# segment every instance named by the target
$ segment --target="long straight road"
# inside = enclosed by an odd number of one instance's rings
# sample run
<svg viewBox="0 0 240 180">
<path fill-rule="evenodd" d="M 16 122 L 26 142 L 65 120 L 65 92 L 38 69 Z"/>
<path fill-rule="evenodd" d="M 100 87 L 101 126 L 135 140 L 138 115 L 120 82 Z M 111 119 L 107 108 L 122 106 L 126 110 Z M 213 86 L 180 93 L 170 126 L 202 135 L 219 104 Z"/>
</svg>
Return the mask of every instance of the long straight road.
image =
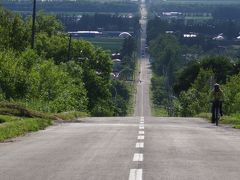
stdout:
<svg viewBox="0 0 240 180">
<path fill-rule="evenodd" d="M 91 118 L 79 119 L 79 123 L 66 123 L 60 124 L 50 127 L 45 130 L 30 134 L 24 137 L 17 138 L 12 142 L 0 143 L 0 180 L 143 180 L 240 180 L 240 132 L 231 128 L 220 127 L 216 127 L 202 119 L 192 118 L 159 118 L 151 117 L 151 113 L 149 99 L 149 89 L 151 74 L 149 67 L 148 55 L 144 53 L 140 60 L 140 71 L 139 78 L 142 82 L 137 84 L 136 104 L 134 117 L 128 117 Z M 146 19 L 147 13 L 144 2 L 141 5 L 142 18 L 141 21 L 142 26 L 141 47 L 141 51 L 145 49 L 146 33 Z"/>
<path fill-rule="evenodd" d="M 139 62 L 140 66 L 139 75 L 139 81 L 137 85 L 136 103 L 135 106 L 135 116 L 147 116 L 147 117 L 151 116 L 150 100 L 149 95 L 149 91 L 151 76 L 151 71 L 150 66 L 149 57 L 145 49 L 146 45 L 146 36 L 147 16 L 147 11 L 145 3 L 143 1 L 140 6 L 141 16 L 140 25 L 141 23 L 141 28 L 140 47 L 140 55 Z"/>
</svg>

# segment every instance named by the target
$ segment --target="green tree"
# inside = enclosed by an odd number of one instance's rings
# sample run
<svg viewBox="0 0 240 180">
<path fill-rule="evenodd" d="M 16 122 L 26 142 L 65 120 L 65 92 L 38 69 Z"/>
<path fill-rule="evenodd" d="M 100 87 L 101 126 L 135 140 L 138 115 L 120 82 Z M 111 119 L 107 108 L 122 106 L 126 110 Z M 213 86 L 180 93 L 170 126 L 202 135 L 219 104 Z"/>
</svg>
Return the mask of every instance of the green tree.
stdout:
<svg viewBox="0 0 240 180">
<path fill-rule="evenodd" d="M 200 70 L 197 77 L 194 82 L 191 86 L 187 91 L 182 91 L 179 96 L 180 110 L 180 115 L 183 116 L 193 116 L 198 114 L 201 112 L 208 112 L 209 108 L 209 94 L 211 90 L 211 81 L 214 75 L 212 71 L 208 70 L 200 69 Z M 179 113 L 179 108 L 177 110 Z"/>
<path fill-rule="evenodd" d="M 201 60 L 198 62 L 194 62 L 185 67 L 178 75 L 175 82 L 174 86 L 174 90 L 176 94 L 178 94 L 182 91 L 185 91 L 189 89 L 192 83 L 196 80 L 197 76 L 198 75 L 201 68 L 205 70 L 209 70 L 213 71 L 215 81 L 219 83 L 225 83 L 228 77 L 236 73 L 237 72 L 231 60 L 226 57 L 216 57 L 212 56 L 214 57 L 206 57 Z"/>
<path fill-rule="evenodd" d="M 53 35 L 56 35 L 58 32 L 63 30 L 63 27 L 61 23 L 56 17 L 51 15 L 47 15 L 42 12 L 40 12 L 37 14 L 36 21 L 36 29 L 37 33 L 42 33 L 40 32 L 46 33 L 49 37 Z"/>
<path fill-rule="evenodd" d="M 239 86 L 240 78 L 240 73 L 229 78 L 228 82 L 223 87 L 224 92 L 225 96 L 224 107 L 224 113 L 228 114 L 233 113 L 238 113 L 240 112 L 239 108 L 240 102 L 240 84 Z"/>
<path fill-rule="evenodd" d="M 18 51 L 22 51 L 23 50 L 29 45 L 29 41 L 30 35 L 28 30 L 28 26 L 26 24 L 19 15 L 16 15 L 0 7 L 0 49 L 13 49 Z"/>
</svg>

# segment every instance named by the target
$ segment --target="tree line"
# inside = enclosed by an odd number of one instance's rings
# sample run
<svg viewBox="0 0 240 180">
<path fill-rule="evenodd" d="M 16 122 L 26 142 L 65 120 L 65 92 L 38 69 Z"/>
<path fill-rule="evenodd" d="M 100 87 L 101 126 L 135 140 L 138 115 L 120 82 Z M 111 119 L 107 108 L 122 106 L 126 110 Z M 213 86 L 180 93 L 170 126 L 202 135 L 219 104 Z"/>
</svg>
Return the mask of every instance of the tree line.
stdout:
<svg viewBox="0 0 240 180">
<path fill-rule="evenodd" d="M 58 14 L 57 17 L 64 25 L 64 26 L 67 31 L 88 30 L 97 30 L 99 29 L 107 31 L 128 31 L 137 33 L 139 29 L 139 17 L 135 16 L 130 18 L 129 17 L 125 17 L 117 14 L 112 15 L 110 14 L 103 14 L 95 13 L 94 15 L 84 14 L 81 17 L 74 15 Z"/>
<path fill-rule="evenodd" d="M 205 14 L 207 13 L 212 15 L 213 19 L 222 20 L 239 20 L 240 18 L 240 7 L 235 5 L 236 4 L 225 4 L 225 5 L 218 3 L 220 4 L 210 4 L 198 3 L 200 4 L 194 3 L 185 4 L 181 3 L 171 3 L 173 4 L 167 3 L 155 3 L 151 5 L 150 6 L 150 10 L 153 12 L 161 13 L 164 12 L 180 12 L 184 14 L 189 13 L 195 13 L 193 14 L 200 13 Z"/>
<path fill-rule="evenodd" d="M 118 13 L 137 13 L 138 11 L 138 7 L 136 3 L 126 2 L 103 2 L 75 1 L 77 2 L 71 1 L 61 1 L 61 3 L 53 1 L 48 1 L 42 2 L 38 1 L 37 4 L 37 10 L 43 10 L 47 12 L 104 12 L 113 13 L 111 12 Z M 1 3 L 4 7 L 8 9 L 13 11 L 24 12 L 31 12 L 32 10 L 32 1 L 15 1 L 3 0 Z"/>
</svg>

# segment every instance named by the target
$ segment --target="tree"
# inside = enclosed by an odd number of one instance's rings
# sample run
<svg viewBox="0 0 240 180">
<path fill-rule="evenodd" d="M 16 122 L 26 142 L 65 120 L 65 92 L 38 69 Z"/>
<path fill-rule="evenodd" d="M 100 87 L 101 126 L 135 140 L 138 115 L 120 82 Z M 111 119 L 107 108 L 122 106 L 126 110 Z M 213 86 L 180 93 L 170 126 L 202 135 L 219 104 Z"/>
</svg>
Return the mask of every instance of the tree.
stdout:
<svg viewBox="0 0 240 180">
<path fill-rule="evenodd" d="M 63 27 L 61 23 L 56 17 L 51 15 L 47 15 L 42 12 L 40 12 L 37 14 L 36 21 L 36 32 L 39 33 L 44 32 L 45 34 L 46 32 L 49 37 L 53 35 L 56 35 L 59 31 L 63 30 Z"/>
<path fill-rule="evenodd" d="M 1 50 L 10 48 L 15 50 L 20 51 L 24 50 L 29 44 L 30 37 L 28 29 L 28 27 L 24 21 L 20 18 L 20 16 L 14 14 L 0 7 L 0 48 Z"/>
<path fill-rule="evenodd" d="M 240 79 L 240 75 L 239 73 L 235 75 L 231 77 L 230 77 L 226 84 L 226 85 L 223 86 L 224 94 L 225 94 L 224 109 L 224 113 L 228 114 L 233 113 L 238 113 L 240 112 L 239 108 L 240 102 L 240 87 L 239 83 Z"/>
<path fill-rule="evenodd" d="M 196 79 L 189 89 L 186 91 L 182 91 L 179 96 L 180 111 L 180 115 L 183 116 L 193 116 L 198 114 L 201 112 L 208 112 L 209 108 L 209 94 L 211 90 L 211 86 L 210 82 L 213 76 L 213 72 L 210 70 L 206 70 L 200 69 L 200 70 Z"/>
<path fill-rule="evenodd" d="M 192 83 L 196 80 L 197 76 L 198 75 L 201 68 L 205 70 L 211 70 L 214 74 L 214 80 L 219 83 L 225 83 L 228 77 L 232 75 L 237 72 L 234 69 L 233 63 L 226 57 L 215 56 L 217 57 L 212 56 L 214 57 L 206 57 L 201 60 L 198 62 L 194 62 L 185 67 L 183 71 L 179 73 L 175 83 L 174 86 L 174 90 L 176 94 L 178 94 L 182 91 L 185 91 L 189 89 Z"/>
<path fill-rule="evenodd" d="M 151 41 L 150 46 L 150 53 L 153 58 L 152 67 L 153 67 L 153 71 L 158 75 L 168 75 L 170 82 L 171 85 L 175 77 L 174 73 L 176 69 L 180 67 L 181 63 L 180 52 L 181 50 L 177 40 L 174 36 L 170 35 L 159 35 L 157 39 Z"/>
<path fill-rule="evenodd" d="M 179 72 L 178 70 L 178 74 L 173 88 L 175 93 L 178 95 L 179 95 L 181 91 L 187 91 L 190 87 L 191 85 L 194 81 L 196 79 L 201 67 L 200 64 L 201 63 L 195 62 L 193 63 L 192 63 L 187 66 L 182 70 Z"/>
</svg>

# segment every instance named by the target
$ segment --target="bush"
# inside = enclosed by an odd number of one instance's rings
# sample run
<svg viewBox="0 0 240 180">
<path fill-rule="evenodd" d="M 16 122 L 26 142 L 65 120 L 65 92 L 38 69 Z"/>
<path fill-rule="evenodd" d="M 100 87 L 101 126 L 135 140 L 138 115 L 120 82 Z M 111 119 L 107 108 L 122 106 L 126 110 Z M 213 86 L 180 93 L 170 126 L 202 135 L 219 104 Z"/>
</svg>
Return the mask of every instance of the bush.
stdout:
<svg viewBox="0 0 240 180">
<path fill-rule="evenodd" d="M 34 109 L 49 112 L 58 112 L 76 110 L 81 111 L 85 111 L 87 107 L 87 103 L 86 90 L 83 85 L 81 77 L 77 78 L 72 76 L 70 69 L 65 65 L 59 66 L 54 64 L 53 60 L 45 60 L 40 58 L 34 51 L 30 50 L 26 50 L 19 56 L 11 51 L 0 52 L 0 83 L 2 92 L 1 94 L 1 98 L 6 97 L 6 101 L 7 100 L 15 99 L 13 100 L 23 102 L 29 107 L 33 107 Z M 81 73 L 81 69 L 77 64 L 71 63 L 72 68 L 78 69 L 78 73 Z"/>
<path fill-rule="evenodd" d="M 209 70 L 205 70 L 201 69 L 197 77 L 194 82 L 191 86 L 187 91 L 182 91 L 179 96 L 179 100 L 180 106 L 176 111 L 180 112 L 181 117 L 182 116 L 194 116 L 202 112 L 208 112 L 209 108 L 209 94 L 211 90 L 210 87 L 210 80 L 211 80 L 213 76 L 213 72 Z"/>
<path fill-rule="evenodd" d="M 92 116 L 100 117 L 104 117 L 104 116 L 106 117 L 113 116 L 113 109 L 110 108 L 114 106 L 110 105 L 112 104 L 109 100 L 108 102 L 106 101 L 100 100 L 98 101 L 94 104 L 94 107 L 93 107 L 91 112 Z"/>
<path fill-rule="evenodd" d="M 240 104 L 240 83 L 239 85 L 240 79 L 240 73 L 238 74 L 233 76 L 229 78 L 228 82 L 223 87 L 224 92 L 225 96 L 225 100 L 224 105 L 225 103 L 224 110 L 225 108 L 225 113 L 229 114 L 234 113 L 240 113 L 240 108 L 239 110 Z"/>
</svg>

